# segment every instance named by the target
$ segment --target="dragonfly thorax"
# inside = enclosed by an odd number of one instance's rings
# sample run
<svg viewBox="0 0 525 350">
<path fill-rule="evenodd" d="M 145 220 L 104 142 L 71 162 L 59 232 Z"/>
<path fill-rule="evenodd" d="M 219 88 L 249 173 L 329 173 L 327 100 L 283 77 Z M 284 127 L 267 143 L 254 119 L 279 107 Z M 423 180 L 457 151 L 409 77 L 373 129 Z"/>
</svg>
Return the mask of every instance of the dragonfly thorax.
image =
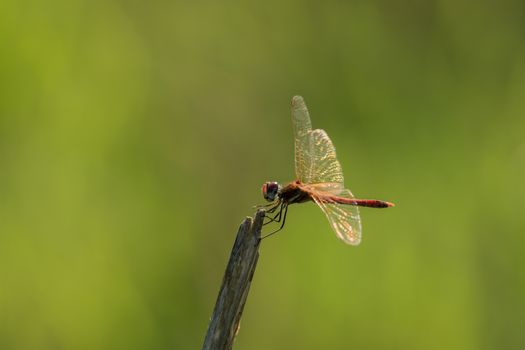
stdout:
<svg viewBox="0 0 525 350">
<path fill-rule="evenodd" d="M 277 182 L 267 182 L 263 184 L 262 188 L 262 192 L 263 196 L 267 201 L 271 202 L 275 200 L 278 197 L 281 187 Z"/>
</svg>

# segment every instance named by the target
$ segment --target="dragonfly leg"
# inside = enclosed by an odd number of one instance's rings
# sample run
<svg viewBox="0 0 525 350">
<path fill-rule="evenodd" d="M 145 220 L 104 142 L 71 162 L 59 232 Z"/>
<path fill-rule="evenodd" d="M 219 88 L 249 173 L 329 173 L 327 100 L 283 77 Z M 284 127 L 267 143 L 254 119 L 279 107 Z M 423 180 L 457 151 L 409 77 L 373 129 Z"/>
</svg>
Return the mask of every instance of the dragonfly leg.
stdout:
<svg viewBox="0 0 525 350">
<path fill-rule="evenodd" d="M 269 207 L 274 205 L 276 203 L 272 202 L 264 205 L 256 205 L 252 207 L 255 209 L 261 209 Z"/>
<path fill-rule="evenodd" d="M 270 236 L 278 232 L 284 228 L 282 227 L 284 227 L 287 214 L 288 205 L 283 203 L 283 208 L 280 210 L 283 211 L 284 209 L 284 214 L 282 220 L 281 226 L 276 230 L 268 234 L 261 238 L 261 240 Z"/>
<path fill-rule="evenodd" d="M 277 201 L 276 203 L 272 203 L 272 205 L 275 205 L 269 209 L 266 210 L 267 213 L 274 213 L 277 209 L 278 208 L 282 205 L 282 201 Z"/>
<path fill-rule="evenodd" d="M 280 222 L 283 209 L 284 203 L 279 203 L 275 208 L 279 206 L 279 204 L 281 208 L 280 209 L 273 217 L 266 216 L 269 220 L 268 222 L 264 223 L 263 222 L 263 226 L 268 224 L 272 222 Z M 272 208 L 273 209 L 275 210 L 276 209 Z M 272 212 L 273 214 L 273 211 Z"/>
</svg>

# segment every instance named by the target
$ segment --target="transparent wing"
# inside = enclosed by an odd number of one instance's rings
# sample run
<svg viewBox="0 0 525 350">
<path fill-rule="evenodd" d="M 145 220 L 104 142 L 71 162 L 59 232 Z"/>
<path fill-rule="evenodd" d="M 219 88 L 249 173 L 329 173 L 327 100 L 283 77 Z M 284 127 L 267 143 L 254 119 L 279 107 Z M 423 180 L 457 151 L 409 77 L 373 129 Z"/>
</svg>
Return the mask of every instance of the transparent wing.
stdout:
<svg viewBox="0 0 525 350">
<path fill-rule="evenodd" d="M 316 129 L 311 132 L 311 139 L 313 152 L 310 153 L 310 157 L 311 169 L 308 175 L 308 180 L 306 183 L 314 184 L 327 183 L 333 183 L 340 184 L 342 190 L 343 186 L 344 178 L 341 165 L 337 159 L 334 145 L 324 130 Z"/>
<path fill-rule="evenodd" d="M 361 240 L 361 224 L 358 207 L 351 205 L 341 204 L 328 200 L 324 197 L 312 194 L 312 198 L 325 214 L 332 228 L 339 239 L 348 244 L 353 245 L 358 245 Z M 338 195 L 338 196 L 346 198 L 354 198 L 351 192 L 344 188 Z"/>
<path fill-rule="evenodd" d="M 323 182 L 321 183 L 307 184 L 303 184 L 304 188 L 312 193 L 317 193 L 320 195 L 324 194 L 335 195 L 340 195 L 344 190 L 343 184 L 338 182 Z M 344 197 L 347 198 L 354 198 L 350 192 L 351 197 Z M 351 192 L 347 190 L 346 191 Z"/>
<path fill-rule="evenodd" d="M 311 171 L 311 161 L 313 150 L 313 144 L 311 136 L 312 127 L 311 126 L 311 122 L 307 108 L 302 97 L 300 96 L 294 96 L 292 100 L 292 122 L 294 134 L 295 154 L 295 170 L 297 179 L 304 183 L 308 183 L 308 178 Z"/>
<path fill-rule="evenodd" d="M 295 150 L 295 167 L 297 179 L 301 181 L 305 190 L 309 191 L 313 199 L 325 214 L 337 237 L 348 244 L 357 245 L 361 240 L 361 225 L 358 207 L 346 204 L 341 204 L 329 199 L 331 195 L 354 199 L 354 197 L 350 191 L 344 188 L 344 179 L 341 166 L 337 159 L 334 145 L 324 130 L 318 129 L 312 130 L 310 117 L 303 98 L 296 95 L 292 100 L 292 119 L 294 132 Z"/>
<path fill-rule="evenodd" d="M 341 166 L 337 159 L 335 149 L 330 139 L 324 130 L 318 129 L 312 130 L 310 117 L 306 106 L 302 97 L 296 95 L 292 100 L 292 119 L 294 132 L 295 150 L 295 168 L 297 177 L 303 184 L 326 183 L 336 183 L 340 184 L 340 189 L 343 189 L 344 179 Z"/>
</svg>

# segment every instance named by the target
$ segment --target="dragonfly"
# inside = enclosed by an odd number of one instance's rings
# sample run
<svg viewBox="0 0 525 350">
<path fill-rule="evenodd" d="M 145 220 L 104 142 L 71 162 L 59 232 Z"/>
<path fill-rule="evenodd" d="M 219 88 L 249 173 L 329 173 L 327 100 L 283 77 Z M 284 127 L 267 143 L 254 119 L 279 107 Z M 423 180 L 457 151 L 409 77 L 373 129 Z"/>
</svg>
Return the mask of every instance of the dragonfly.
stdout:
<svg viewBox="0 0 525 350">
<path fill-rule="evenodd" d="M 296 179 L 284 186 L 274 181 L 264 183 L 262 187 L 262 195 L 269 204 L 261 206 L 266 208 L 266 216 L 269 220 L 265 224 L 273 222 L 280 223 L 280 228 L 264 237 L 267 237 L 281 230 L 285 223 L 289 205 L 311 201 L 315 202 L 326 216 L 336 236 L 345 243 L 352 245 L 358 245 L 361 241 L 361 235 L 362 227 L 358 207 L 385 208 L 395 205 L 386 201 L 371 199 L 356 199 L 349 189 L 345 188 L 342 168 L 337 158 L 335 148 L 331 140 L 325 131 L 321 129 L 312 130 L 312 126 L 308 110 L 302 96 L 294 96 L 292 100 L 292 119 L 295 148 L 295 167 Z"/>
</svg>

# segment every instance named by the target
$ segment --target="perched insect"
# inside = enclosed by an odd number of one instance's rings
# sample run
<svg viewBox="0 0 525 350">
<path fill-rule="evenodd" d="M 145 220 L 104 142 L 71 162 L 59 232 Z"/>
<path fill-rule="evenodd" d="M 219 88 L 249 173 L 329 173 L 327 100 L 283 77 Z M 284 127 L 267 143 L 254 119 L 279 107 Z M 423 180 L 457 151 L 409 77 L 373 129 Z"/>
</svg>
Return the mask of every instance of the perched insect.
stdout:
<svg viewBox="0 0 525 350">
<path fill-rule="evenodd" d="M 295 95 L 292 100 L 292 120 L 294 132 L 295 148 L 295 164 L 296 180 L 283 186 L 276 182 L 266 182 L 262 187 L 262 193 L 265 199 L 270 202 L 267 206 L 267 213 L 275 213 L 266 224 L 273 222 L 281 222 L 280 228 L 266 236 L 279 232 L 284 226 L 288 208 L 290 204 L 312 201 L 316 203 L 326 215 L 331 226 L 339 239 L 348 244 L 355 245 L 359 244 L 361 240 L 361 224 L 358 206 L 377 208 L 384 208 L 394 206 L 394 204 L 380 200 L 356 199 L 349 190 L 344 187 L 344 180 L 341 166 L 336 156 L 335 148 L 325 131 L 320 129 L 312 130 L 310 117 L 303 98 Z"/>
</svg>

